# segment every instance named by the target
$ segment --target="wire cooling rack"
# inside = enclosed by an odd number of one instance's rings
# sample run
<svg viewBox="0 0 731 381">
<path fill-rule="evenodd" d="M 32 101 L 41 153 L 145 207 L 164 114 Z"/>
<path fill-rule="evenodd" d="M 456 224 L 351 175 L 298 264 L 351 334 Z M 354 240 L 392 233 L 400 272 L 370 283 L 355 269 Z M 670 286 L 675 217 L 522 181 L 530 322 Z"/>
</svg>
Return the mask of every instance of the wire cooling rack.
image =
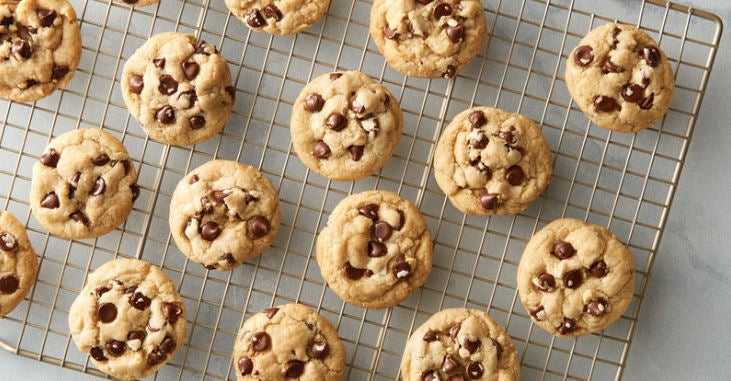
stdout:
<svg viewBox="0 0 731 381">
<path fill-rule="evenodd" d="M 117 256 L 140 258 L 163 267 L 184 296 L 189 324 L 188 344 L 154 377 L 161 380 L 190 379 L 235 379 L 230 357 L 236 333 L 245 318 L 269 305 L 297 301 L 315 308 L 336 325 L 347 349 L 347 380 L 396 380 L 402 351 L 410 332 L 441 308 L 466 306 L 489 311 L 508 331 L 519 351 L 523 379 L 618 379 L 622 376 L 639 310 L 716 53 L 722 29 L 721 21 L 713 14 L 660 0 L 632 1 L 554 0 L 482 0 L 490 31 L 489 43 L 463 73 L 453 80 L 405 78 L 387 66 L 367 34 L 371 1 L 333 0 L 326 18 L 296 37 L 276 37 L 252 32 L 229 14 L 222 0 L 163 0 L 158 5 L 133 9 L 105 1 L 71 0 L 80 18 L 84 46 L 81 64 L 68 89 L 33 104 L 0 102 L 0 202 L 27 223 L 31 240 L 42 260 L 38 280 L 25 302 L 0 322 L 0 346 L 23 356 L 101 376 L 71 342 L 67 325 L 68 310 L 89 272 Z M 632 303 L 623 317 L 602 333 L 574 339 L 557 339 L 534 327 L 518 299 L 515 277 L 520 255 L 531 234 L 551 220 L 568 215 L 610 227 L 629 246 L 637 265 L 637 285 Z M 323 283 L 313 252 L 315 236 L 337 203 L 349 194 L 375 188 L 395 191 L 419 204 L 435 239 L 434 268 L 425 286 L 396 308 L 368 311 L 345 304 Z M 431 169 L 434 144 L 443 126 L 457 113 L 473 105 L 494 105 L 538 120 L 554 151 L 554 174 L 550 188 L 529 208 L 518 216 L 484 218 L 467 217 L 453 209 L 435 183 Z M 238 92 L 234 113 L 223 133 L 193 148 L 169 147 L 150 140 L 125 108 L 118 83 L 125 60 L 152 35 L 172 30 L 193 33 L 218 46 L 230 64 Z M 306 170 L 291 149 L 288 125 L 292 103 L 309 78 L 337 69 L 359 69 L 382 81 L 400 99 L 405 115 L 404 135 L 394 157 L 378 174 L 354 183 L 332 182 Z M 209 271 L 185 259 L 172 242 L 167 223 L 169 201 L 175 185 L 187 171 L 215 157 L 242 161 L 258 167 L 279 189 L 283 216 L 281 229 L 271 249 L 232 272 Z M 136 162 L 142 194 L 125 225 L 96 240 L 68 241 L 48 235 L 30 214 L 28 200 L 32 166 L 52 137 L 76 128 L 102 128 L 121 138 Z M 672 107 L 660 124 L 636 134 L 610 133 L 591 124 L 573 104 L 562 80 L 567 54 L 591 28 L 615 19 L 642 27 L 662 44 L 676 73 L 677 87 Z"/>
</svg>

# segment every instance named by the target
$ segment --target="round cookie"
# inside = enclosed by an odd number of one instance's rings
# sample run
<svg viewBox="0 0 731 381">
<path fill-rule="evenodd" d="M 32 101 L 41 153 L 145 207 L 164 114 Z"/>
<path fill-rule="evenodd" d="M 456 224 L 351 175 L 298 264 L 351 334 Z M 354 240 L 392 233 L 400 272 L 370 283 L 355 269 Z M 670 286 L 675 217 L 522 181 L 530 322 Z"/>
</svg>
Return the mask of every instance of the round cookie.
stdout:
<svg viewBox="0 0 731 381">
<path fill-rule="evenodd" d="M 431 271 L 433 243 L 425 221 L 418 209 L 410 202 L 393 193 L 382 191 L 368 191 L 347 197 L 338 204 L 330 216 L 327 225 L 319 234 L 316 245 L 317 259 L 322 276 L 335 293 L 347 302 L 361 307 L 384 308 L 396 305 L 405 299 L 417 288 L 423 285 Z"/>
<path fill-rule="evenodd" d="M 134 259 L 116 259 L 101 266 L 89 276 L 88 281 L 70 308 L 69 317 L 70 332 L 79 351 L 88 352 L 94 365 L 103 372 L 116 378 L 128 380 L 142 378 L 155 372 L 173 357 L 175 353 L 185 340 L 186 330 L 185 309 L 181 298 L 172 282 L 161 269 L 146 262 Z"/>
<path fill-rule="evenodd" d="M 544 330 L 556 336 L 579 336 L 601 331 L 618 319 L 627 308 L 632 298 L 634 287 L 634 259 L 625 246 L 606 228 L 570 218 L 563 218 L 550 223 L 532 237 L 525 249 L 518 268 L 517 283 L 522 302 L 534 322 Z"/>
<path fill-rule="evenodd" d="M 510 113 L 494 108 L 476 107 L 457 114 L 442 134 L 437 145 L 434 159 L 435 177 L 439 186 L 458 210 L 471 215 L 503 215 L 519 213 L 532 203 L 549 184 L 552 173 L 552 159 L 549 146 L 539 127 L 530 119 L 522 115 Z"/>
<path fill-rule="evenodd" d="M 217 52 L 215 47 L 202 40 L 196 41 L 195 36 L 174 32 L 166 32 L 152 37 L 132 55 L 125 65 L 121 81 L 123 98 L 131 114 L 137 119 L 144 130 L 154 139 L 163 143 L 182 146 L 196 144 L 209 138 L 223 129 L 233 107 L 235 89 L 231 85 L 231 76 L 225 59 Z"/>
<path fill-rule="evenodd" d="M 0 33 L 3 37 L 0 46 L 0 98 L 21 102 L 31 102 L 47 96 L 57 88 L 65 88 L 78 66 L 81 54 L 81 45 L 80 30 L 73 7 L 65 0 L 0 0 Z"/>
<path fill-rule="evenodd" d="M 177 246 L 187 257 L 209 269 L 230 270 L 248 260 L 256 257 L 269 247 L 279 229 L 280 217 L 278 194 L 273 185 L 256 169 L 245 164 L 223 160 L 213 160 L 193 170 L 180 181 L 173 194 L 170 207 L 170 229 Z"/>
<path fill-rule="evenodd" d="M 402 377 L 404 381 L 473 380 L 491 380 L 510 381 L 519 379 L 520 365 L 516 350 L 508 334 L 486 312 L 463 308 L 441 310 L 433 315 L 414 332 L 407 343 L 401 365 Z"/>
<path fill-rule="evenodd" d="M 375 0 L 371 10 L 370 23 L 370 33 L 378 48 L 390 66 L 408 76 L 433 78 L 438 77 L 451 78 L 461 71 L 478 53 L 484 44 L 487 36 L 486 20 L 481 3 L 477 0 Z"/>
<path fill-rule="evenodd" d="M 326 13 L 331 0 L 225 0 L 225 4 L 232 13 L 251 29 L 277 35 L 289 35 L 297 33 L 309 27 L 315 23 Z"/>
<path fill-rule="evenodd" d="M 141 190 L 136 184 L 135 170 L 126 150 L 122 143 L 110 134 L 98 129 L 80 129 L 65 133 L 53 139 L 33 169 L 30 203 L 35 218 L 52 234 L 68 239 L 95 238 L 110 232 L 127 218 Z"/>
<path fill-rule="evenodd" d="M 291 120 L 291 131 L 293 146 L 299 157 L 306 166 L 327 178 L 338 180 L 352 180 L 359 179 L 377 171 L 383 167 L 398 146 L 402 131 L 403 119 L 399 103 L 386 87 L 376 82 L 365 74 L 353 71 L 344 71 L 321 75 L 309 83 L 301 92 L 294 104 Z"/>
<path fill-rule="evenodd" d="M 38 259 L 28 239 L 25 227 L 9 212 L 0 212 L 0 317 L 7 315 L 21 302 L 35 282 L 38 266 Z"/>
<path fill-rule="evenodd" d="M 624 132 L 636 132 L 648 127 L 660 119 L 668 111 L 674 91 L 675 81 L 671 66 L 665 54 L 654 40 L 644 32 L 630 25 L 609 23 L 595 29 L 584 37 L 568 58 L 565 76 L 567 86 L 572 97 L 584 113 L 598 126 L 612 130 Z"/>
<path fill-rule="evenodd" d="M 306 306 L 292 303 L 273 308 L 268 308 L 246 320 L 240 329 L 233 349 L 233 361 L 238 381 L 268 380 L 275 381 L 290 379 L 328 381 L 341 381 L 345 366 L 345 351 L 337 332 L 330 322 Z"/>
</svg>

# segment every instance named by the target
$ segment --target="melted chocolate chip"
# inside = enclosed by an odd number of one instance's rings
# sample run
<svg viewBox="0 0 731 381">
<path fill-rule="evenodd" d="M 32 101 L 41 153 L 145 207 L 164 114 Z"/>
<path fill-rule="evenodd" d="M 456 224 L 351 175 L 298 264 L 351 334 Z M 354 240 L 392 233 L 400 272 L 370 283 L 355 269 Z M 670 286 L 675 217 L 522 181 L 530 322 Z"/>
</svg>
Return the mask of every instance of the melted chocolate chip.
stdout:
<svg viewBox="0 0 731 381">
<path fill-rule="evenodd" d="M 380 242 L 374 241 L 370 241 L 368 244 L 368 256 L 373 258 L 377 257 L 381 257 L 387 254 L 387 249 L 386 245 Z"/>
<path fill-rule="evenodd" d="M 623 99 L 628 102 L 635 103 L 640 102 L 643 98 L 644 89 L 642 86 L 635 84 L 628 84 L 622 87 L 621 94 Z"/>
<path fill-rule="evenodd" d="M 99 320 L 103 323 L 111 323 L 116 319 L 117 315 L 117 310 L 116 306 L 112 303 L 105 303 L 98 307 L 97 312 L 97 316 Z"/>
<path fill-rule="evenodd" d="M 95 182 L 95 184 L 93 188 L 90 193 L 91 196 L 97 196 L 102 195 L 105 191 L 106 187 L 106 183 L 102 177 L 98 177 Z"/>
<path fill-rule="evenodd" d="M 324 105 L 324 100 L 320 94 L 311 94 L 306 97 L 304 105 L 304 109 L 312 113 L 321 111 Z"/>
<path fill-rule="evenodd" d="M 442 75 L 442 76 L 444 79 L 448 79 L 454 77 L 456 74 L 456 70 L 454 66 L 452 65 L 448 65 L 446 70 Z"/>
<path fill-rule="evenodd" d="M 69 218 L 84 225 L 89 225 L 90 222 L 88 218 L 83 212 L 79 211 L 75 211 L 69 215 Z"/>
<path fill-rule="evenodd" d="M 111 288 L 104 286 L 100 286 L 95 289 L 96 296 L 99 297 L 100 297 L 105 293 L 111 290 L 109 289 Z"/>
<path fill-rule="evenodd" d="M 165 303 L 163 307 L 163 311 L 166 319 L 171 325 L 174 325 L 182 314 L 183 312 L 182 308 L 178 305 L 173 303 Z"/>
<path fill-rule="evenodd" d="M 198 175 L 197 174 L 193 174 L 190 179 L 189 182 L 191 184 L 197 183 L 200 180 Z"/>
<path fill-rule="evenodd" d="M 438 20 L 442 17 L 451 15 L 452 14 L 452 10 L 451 6 L 447 3 L 439 3 L 434 7 L 433 12 L 434 18 Z"/>
<path fill-rule="evenodd" d="M 194 89 L 183 92 L 181 92 L 179 96 L 179 99 L 183 99 L 187 98 L 188 100 L 187 104 L 183 107 L 181 108 L 185 109 L 189 109 L 193 107 L 197 101 L 198 99 L 195 89 Z"/>
<path fill-rule="evenodd" d="M 378 217 L 378 213 L 379 205 L 375 204 L 367 204 L 359 209 L 359 214 L 366 217 L 376 220 Z"/>
<path fill-rule="evenodd" d="M 9 26 L 13 24 L 14 20 L 12 16 L 5 16 L 7 17 L 3 17 L 1 21 L 0 19 L 0 25 L 5 26 Z"/>
<path fill-rule="evenodd" d="M 537 276 L 537 280 L 536 285 L 539 289 L 543 291 L 547 291 L 552 289 L 556 287 L 555 277 L 548 273 L 544 272 Z"/>
<path fill-rule="evenodd" d="M 329 76 L 330 80 L 336 80 L 342 76 L 344 74 L 337 72 L 333 72 L 335 73 L 330 73 Z"/>
<path fill-rule="evenodd" d="M 55 192 L 51 192 L 47 194 L 41 202 L 41 206 L 44 208 L 54 209 L 59 207 L 60 203 L 58 197 Z"/>
<path fill-rule="evenodd" d="M 468 115 L 468 119 L 471 124 L 472 128 L 479 128 L 483 126 L 488 122 L 486 116 L 485 118 L 484 112 L 478 110 L 472 112 Z"/>
<path fill-rule="evenodd" d="M 255 216 L 248 221 L 249 232 L 250 231 L 254 238 L 260 238 L 266 236 L 270 231 L 270 223 L 265 217 L 261 216 Z"/>
<path fill-rule="evenodd" d="M 17 291 L 19 287 L 19 280 L 16 276 L 12 275 L 6 275 L 0 278 L 0 293 L 5 294 L 11 294 Z"/>
<path fill-rule="evenodd" d="M 281 21 L 283 17 L 282 12 L 273 4 L 269 4 L 263 8 L 263 12 L 266 17 L 275 19 L 277 21 Z"/>
<path fill-rule="evenodd" d="M 253 9 L 246 17 L 246 21 L 249 26 L 253 28 L 257 28 L 265 26 L 267 24 L 266 20 L 258 9 Z"/>
<path fill-rule="evenodd" d="M 305 366 L 305 362 L 298 360 L 289 360 L 285 366 L 284 375 L 289 378 L 298 378 L 303 374 Z"/>
<path fill-rule="evenodd" d="M 52 77 L 51 77 L 53 81 L 57 81 L 61 79 L 67 74 L 68 74 L 69 70 L 68 66 L 60 66 L 54 65 L 52 69 Z"/>
<path fill-rule="evenodd" d="M 495 339 L 491 338 L 491 341 L 494 346 L 495 346 L 498 357 L 499 358 L 503 351 L 502 345 L 497 341 Z"/>
<path fill-rule="evenodd" d="M 92 163 L 97 166 L 102 166 L 107 164 L 110 160 L 109 156 L 105 154 L 102 154 L 92 159 Z"/>
<path fill-rule="evenodd" d="M 484 367 L 482 363 L 476 362 L 472 362 L 466 367 L 467 373 L 470 377 L 470 378 L 474 380 L 479 379 L 483 376 L 484 372 Z"/>
<path fill-rule="evenodd" d="M 172 337 L 168 336 L 166 336 L 162 341 L 158 347 L 158 350 L 164 354 L 168 354 L 173 352 L 176 346 L 176 342 L 175 341 Z"/>
<path fill-rule="evenodd" d="M 640 108 L 645 110 L 649 109 L 653 106 L 654 100 L 654 93 L 651 93 L 648 97 L 642 100 L 639 104 Z"/>
<path fill-rule="evenodd" d="M 20 61 L 26 59 L 30 58 L 32 54 L 32 51 L 29 43 L 25 40 L 21 39 L 14 41 L 11 48 L 11 52 L 16 59 Z"/>
<path fill-rule="evenodd" d="M 611 97 L 599 95 L 595 98 L 594 103 L 595 109 L 600 112 L 612 112 L 621 108 L 615 99 Z"/>
<path fill-rule="evenodd" d="M 423 340 L 427 342 L 433 342 L 437 340 L 438 338 L 438 334 L 436 331 L 432 330 L 428 330 L 423 337 Z"/>
<path fill-rule="evenodd" d="M 470 354 L 475 353 L 481 344 L 481 341 L 477 339 L 473 340 L 468 339 L 470 338 L 465 337 L 464 341 L 462 346 L 469 351 Z"/>
<path fill-rule="evenodd" d="M 542 319 L 538 317 L 538 314 L 542 311 L 544 311 L 544 306 L 542 305 L 538 305 L 537 307 L 529 309 L 529 314 L 534 317 L 537 321 L 541 321 Z"/>
<path fill-rule="evenodd" d="M 189 121 L 190 127 L 193 130 L 199 129 L 205 126 L 206 122 L 206 121 L 204 117 L 199 115 L 195 115 L 195 116 L 190 117 Z"/>
<path fill-rule="evenodd" d="M 171 95 L 177 92 L 178 86 L 178 82 L 171 76 L 166 74 L 161 76 L 159 81 L 160 83 L 158 87 L 159 92 L 164 95 Z"/>
<path fill-rule="evenodd" d="M 59 154 L 52 148 L 47 152 L 40 156 L 40 162 L 45 166 L 52 167 L 50 168 L 54 168 L 58 165 L 57 164 L 60 159 L 60 154 Z"/>
<path fill-rule="evenodd" d="M 410 264 L 401 258 L 399 259 L 393 264 L 391 269 L 393 274 L 399 279 L 403 279 L 409 277 L 411 274 L 412 269 Z"/>
<path fill-rule="evenodd" d="M 347 126 L 347 121 L 344 115 L 339 113 L 335 112 L 328 116 L 326 123 L 327 127 L 335 131 L 339 131 Z"/>
<path fill-rule="evenodd" d="M 572 289 L 576 289 L 582 284 L 583 278 L 581 269 L 576 269 L 578 270 L 574 270 L 567 272 L 564 276 L 564 281 L 565 287 Z"/>
<path fill-rule="evenodd" d="M 563 322 L 561 324 L 557 329 L 558 331 L 561 335 L 565 335 L 575 331 L 576 329 L 576 324 L 574 320 L 568 318 L 564 318 Z"/>
<path fill-rule="evenodd" d="M 158 349 L 157 349 L 153 351 L 148 355 L 147 364 L 150 366 L 154 366 L 159 364 L 163 362 L 168 357 Z"/>
<path fill-rule="evenodd" d="M 490 193 L 484 192 L 479 197 L 479 201 L 482 207 L 487 210 L 494 210 L 498 208 L 499 203 L 499 199 L 497 194 Z"/>
<path fill-rule="evenodd" d="M 479 134 L 480 138 L 478 139 L 473 138 L 469 140 L 469 146 L 475 149 L 483 149 L 488 146 L 489 140 L 484 134 L 480 132 Z"/>
<path fill-rule="evenodd" d="M 279 308 L 273 307 L 269 307 L 271 308 L 265 308 L 263 311 L 263 313 L 268 317 L 266 318 L 270 319 L 277 314 L 276 313 L 279 311 Z"/>
<path fill-rule="evenodd" d="M 465 28 L 463 25 L 459 24 L 455 26 L 448 26 L 445 30 L 447 36 L 453 43 L 457 43 L 461 41 L 464 37 L 465 33 Z"/>
<path fill-rule="evenodd" d="M 422 376 L 423 381 L 440 381 L 438 371 L 434 370 L 430 370 L 423 373 Z"/>
<path fill-rule="evenodd" d="M 137 200 L 140 195 L 140 189 L 138 185 L 136 184 L 132 184 L 130 185 L 130 189 L 132 196 L 132 200 L 133 202 Z"/>
<path fill-rule="evenodd" d="M 143 311 L 151 306 L 151 299 L 146 296 L 140 292 L 135 292 L 129 299 L 129 303 L 135 308 Z"/>
<path fill-rule="evenodd" d="M 551 254 L 558 258 L 562 260 L 567 259 L 573 256 L 576 252 L 573 246 L 569 243 L 565 241 L 559 241 L 555 243 L 551 251 Z"/>
<path fill-rule="evenodd" d="M 18 246 L 16 237 L 12 234 L 8 232 L 2 232 L 0 235 L 0 248 L 4 251 L 14 251 Z"/>
<path fill-rule="evenodd" d="M 109 359 L 104 355 L 104 352 L 102 348 L 98 347 L 94 347 L 89 350 L 89 354 L 94 360 L 99 361 L 105 361 Z"/>
<path fill-rule="evenodd" d="M 36 8 L 36 12 L 42 27 L 48 27 L 52 26 L 54 21 L 57 15 L 56 11 L 42 8 Z"/>
<path fill-rule="evenodd" d="M 365 269 L 357 268 L 351 265 L 350 262 L 346 262 L 343 266 L 343 270 L 345 274 L 349 279 L 356 280 L 362 278 L 365 274 L 366 276 L 367 269 Z"/>
<path fill-rule="evenodd" d="M 387 25 L 385 25 L 383 29 L 384 38 L 393 40 L 398 39 L 399 35 L 398 31 L 393 30 Z"/>
<path fill-rule="evenodd" d="M 330 156 L 331 152 L 330 148 L 324 141 L 320 140 L 319 140 L 315 143 L 312 154 L 317 158 L 324 159 Z"/>
<path fill-rule="evenodd" d="M 166 63 L 166 59 L 164 58 L 160 58 L 162 59 L 153 59 L 153 65 L 158 68 L 164 68 Z"/>
<path fill-rule="evenodd" d="M 115 357 L 119 357 L 120 356 L 124 353 L 126 349 L 126 345 L 124 342 L 115 340 L 112 339 L 105 344 L 106 349 L 109 354 Z"/>
<path fill-rule="evenodd" d="M 327 342 L 316 340 L 308 347 L 307 353 L 310 358 L 319 359 L 323 359 L 328 355 L 329 351 L 329 347 Z"/>
<path fill-rule="evenodd" d="M 139 94 L 141 93 L 144 87 L 144 83 L 143 76 L 134 74 L 129 77 L 128 82 L 129 88 L 132 93 Z"/>
<path fill-rule="evenodd" d="M 608 271 L 608 268 L 606 262 L 602 260 L 599 260 L 591 265 L 589 270 L 592 275 L 596 277 L 601 278 L 607 275 Z"/>
<path fill-rule="evenodd" d="M 509 167 L 505 174 L 506 181 L 510 184 L 514 186 L 520 185 L 523 181 L 525 176 L 523 171 L 521 167 L 516 165 Z"/>
<path fill-rule="evenodd" d="M 252 373 L 254 365 L 252 360 L 248 357 L 243 357 L 238 360 L 237 364 L 241 375 L 248 375 Z"/>
<path fill-rule="evenodd" d="M 197 76 L 199 74 L 200 68 L 199 64 L 195 62 L 185 62 L 181 64 L 185 78 L 190 81 L 194 80 Z"/>
<path fill-rule="evenodd" d="M 661 55 L 658 49 L 654 47 L 644 47 L 642 50 L 642 54 L 643 58 L 649 66 L 654 67 L 658 66 L 661 60 Z"/>
<path fill-rule="evenodd" d="M 459 367 L 459 366 L 458 362 L 454 360 L 454 358 L 450 355 L 446 355 L 443 361 L 441 368 L 443 372 L 448 373 L 449 373 L 453 371 Z"/>
<path fill-rule="evenodd" d="M 156 120 L 162 124 L 172 124 L 175 120 L 175 111 L 170 105 L 166 105 L 160 109 L 156 113 Z"/>
<path fill-rule="evenodd" d="M 218 237 L 221 232 L 221 230 L 216 222 L 212 221 L 208 221 L 202 226 L 200 234 L 202 238 L 208 241 L 213 241 Z"/>
<path fill-rule="evenodd" d="M 609 57 L 607 57 L 604 62 L 602 66 L 602 72 L 603 74 L 616 73 L 620 73 L 624 72 L 624 68 L 621 67 L 616 65 L 611 61 Z"/>
<path fill-rule="evenodd" d="M 351 155 L 351 159 L 354 161 L 358 161 L 362 158 L 364 151 L 364 146 L 357 145 L 353 145 L 353 146 L 348 147 L 348 150 Z"/>
<path fill-rule="evenodd" d="M 250 340 L 252 349 L 257 352 L 261 352 L 269 349 L 271 344 L 271 339 L 268 333 L 264 332 L 257 332 L 252 335 Z"/>
<path fill-rule="evenodd" d="M 136 330 L 138 331 L 130 331 L 126 339 L 131 341 L 134 340 L 138 340 L 142 343 L 145 339 L 147 335 L 145 331 L 141 330 Z"/>
<path fill-rule="evenodd" d="M 593 300 L 586 304 L 584 311 L 595 317 L 599 317 L 605 314 L 607 310 L 607 301 L 601 298 L 597 298 L 599 299 Z"/>
<path fill-rule="evenodd" d="M 225 90 L 231 97 L 231 98 L 235 100 L 236 96 L 236 91 L 235 87 L 231 86 L 227 86 L 225 89 Z"/>
<path fill-rule="evenodd" d="M 391 237 L 393 230 L 390 224 L 384 221 L 378 221 L 373 227 L 373 234 L 378 240 L 382 242 L 387 240 Z"/>
<path fill-rule="evenodd" d="M 575 64 L 583 67 L 588 65 L 594 60 L 594 55 L 592 47 L 587 45 L 583 45 L 576 48 L 574 52 L 573 57 Z"/>
<path fill-rule="evenodd" d="M 451 326 L 448 331 L 448 335 L 453 339 L 455 339 L 457 336 L 461 328 L 461 324 L 456 324 L 452 326 Z"/>
</svg>

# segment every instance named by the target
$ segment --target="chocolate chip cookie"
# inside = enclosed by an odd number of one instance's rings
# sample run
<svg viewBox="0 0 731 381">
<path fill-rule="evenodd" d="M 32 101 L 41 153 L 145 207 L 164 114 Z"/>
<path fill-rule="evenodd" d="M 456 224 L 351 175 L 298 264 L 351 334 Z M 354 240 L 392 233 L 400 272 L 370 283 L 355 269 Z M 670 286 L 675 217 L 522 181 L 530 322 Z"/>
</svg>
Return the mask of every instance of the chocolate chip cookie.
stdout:
<svg viewBox="0 0 731 381">
<path fill-rule="evenodd" d="M 81 52 L 80 30 L 73 7 L 65 0 L 0 0 L 0 85 L 0 98 L 21 102 L 31 102 L 49 95 L 57 88 L 64 89 L 72 77 L 79 63 Z"/>
<path fill-rule="evenodd" d="M 399 104 L 387 88 L 373 80 L 365 74 L 353 71 L 344 71 L 321 75 L 310 82 L 302 91 L 294 104 L 291 120 L 291 131 L 293 146 L 299 157 L 306 166 L 327 178 L 338 180 L 355 180 L 366 176 L 382 168 L 398 146 L 402 131 L 403 119 Z"/>
<path fill-rule="evenodd" d="M 401 364 L 402 377 L 404 381 L 473 380 L 494 380 L 507 381 L 519 379 L 520 366 L 516 351 L 508 334 L 486 312 L 463 308 L 444 309 L 431 317 L 414 332 L 408 341 Z"/>
<path fill-rule="evenodd" d="M 539 127 L 530 119 L 522 115 L 510 113 L 495 108 L 475 107 L 458 114 L 443 132 L 437 145 L 434 161 L 435 175 L 438 184 L 456 208 L 467 214 L 476 215 L 502 215 L 518 213 L 526 208 L 549 184 L 552 172 L 552 164 L 550 148 Z"/>
<path fill-rule="evenodd" d="M 80 129 L 65 133 L 52 140 L 33 168 L 30 203 L 34 216 L 50 233 L 68 239 L 75 239 L 99 237 L 111 231 L 126 219 L 140 193 L 140 189 L 136 184 L 136 177 L 133 165 L 124 146 L 113 136 L 99 129 Z"/>
<path fill-rule="evenodd" d="M 609 23 L 595 29 L 585 36 L 569 56 L 565 73 L 567 86 L 572 97 L 584 113 L 596 124 L 607 129 L 625 132 L 636 132 L 648 127 L 660 119 L 667 112 L 672 99 L 675 83 L 673 72 L 667 57 L 657 43 L 644 32 L 630 25 Z"/>
<path fill-rule="evenodd" d="M 451 78 L 461 71 L 478 53 L 484 44 L 487 37 L 486 20 L 480 0 L 375 0 L 372 7 L 370 21 L 370 34 L 389 65 L 398 71 L 408 76 L 433 78 L 438 77 Z"/>
<path fill-rule="evenodd" d="M 28 239 L 25 228 L 10 212 L 0 212 L 0 317 L 7 315 L 21 302 L 35 282 L 38 266 L 38 259 Z"/>
<path fill-rule="evenodd" d="M 146 262 L 134 259 L 116 259 L 101 266 L 89 276 L 88 281 L 70 308 L 69 317 L 70 332 L 78 349 L 88 353 L 95 366 L 105 373 L 120 379 L 133 379 L 142 378 L 155 372 L 173 357 L 175 353 L 185 340 L 186 330 L 185 309 L 181 298 L 172 282 L 161 269 Z"/>
<path fill-rule="evenodd" d="M 331 0 L 225 0 L 226 5 L 230 11 L 251 29 L 277 35 L 288 35 L 297 33 L 307 28 L 318 21 L 326 13 Z"/>
<path fill-rule="evenodd" d="M 194 36 L 175 32 L 168 32 L 154 36 L 135 52 L 125 65 L 121 82 L 123 98 L 130 112 L 139 122 L 144 130 L 154 139 L 163 143 L 175 145 L 190 145 L 202 142 L 220 131 L 227 121 L 233 105 L 236 90 L 231 85 L 231 76 L 226 61 L 217 51 L 215 47 L 202 40 L 196 40 Z"/>
<path fill-rule="evenodd" d="M 187 257 L 209 269 L 230 270 L 259 255 L 271 244 L 279 228 L 280 220 L 280 211 L 277 191 L 271 183 L 255 168 L 233 161 L 213 160 L 193 170 L 180 181 L 173 194 L 170 209 L 170 229 L 177 246 Z"/>
<path fill-rule="evenodd" d="M 424 219 L 418 209 L 410 202 L 393 193 L 382 191 L 368 191 L 347 197 L 338 204 L 330 216 L 327 225 L 319 234 L 316 245 L 317 259 L 322 276 L 335 293 L 347 302 L 362 307 L 383 308 L 395 305 L 406 299 L 413 290 L 423 285 L 431 271 L 433 246 L 430 233 Z"/>
<path fill-rule="evenodd" d="M 579 336 L 603 330 L 617 320 L 627 308 L 632 298 L 635 283 L 633 258 L 625 246 L 606 228 L 569 218 L 565 218 L 551 222 L 532 237 L 525 249 L 518 268 L 517 283 L 522 303 L 536 324 L 551 334 L 558 336 Z"/>
<path fill-rule="evenodd" d="M 298 379 L 303 380 L 334 381 L 341 380 L 345 365 L 345 351 L 337 332 L 330 322 L 306 306 L 299 304 L 287 304 L 278 307 L 268 308 L 248 319 L 240 329 L 234 346 L 233 361 L 238 381 Z"/>
</svg>

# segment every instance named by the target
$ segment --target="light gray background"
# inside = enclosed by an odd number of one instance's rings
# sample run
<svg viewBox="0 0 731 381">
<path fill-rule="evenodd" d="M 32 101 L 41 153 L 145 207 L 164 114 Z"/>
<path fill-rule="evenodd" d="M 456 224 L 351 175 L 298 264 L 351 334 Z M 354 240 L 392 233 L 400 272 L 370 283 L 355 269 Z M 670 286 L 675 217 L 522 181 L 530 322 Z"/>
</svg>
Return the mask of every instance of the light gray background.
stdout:
<svg viewBox="0 0 731 381">
<path fill-rule="evenodd" d="M 724 36 L 687 158 L 666 229 L 653 270 L 628 358 L 624 380 L 726 380 L 731 374 L 731 363 L 728 359 L 731 348 L 727 317 L 731 316 L 731 299 L 728 294 L 731 281 L 731 257 L 728 246 L 731 200 L 727 195 L 731 185 L 729 166 L 731 162 L 731 111 L 728 88 L 731 83 L 731 52 L 728 47 L 731 36 L 727 29 Z M 95 379 L 91 376 L 13 355 L 0 350 L 0 364 L 3 377 L 25 380 L 53 379 L 57 381 Z M 731 0 L 682 0 L 686 3 L 712 11 L 721 17 L 727 26 L 731 23 Z M 609 0 L 618 3 L 623 1 Z"/>
</svg>

